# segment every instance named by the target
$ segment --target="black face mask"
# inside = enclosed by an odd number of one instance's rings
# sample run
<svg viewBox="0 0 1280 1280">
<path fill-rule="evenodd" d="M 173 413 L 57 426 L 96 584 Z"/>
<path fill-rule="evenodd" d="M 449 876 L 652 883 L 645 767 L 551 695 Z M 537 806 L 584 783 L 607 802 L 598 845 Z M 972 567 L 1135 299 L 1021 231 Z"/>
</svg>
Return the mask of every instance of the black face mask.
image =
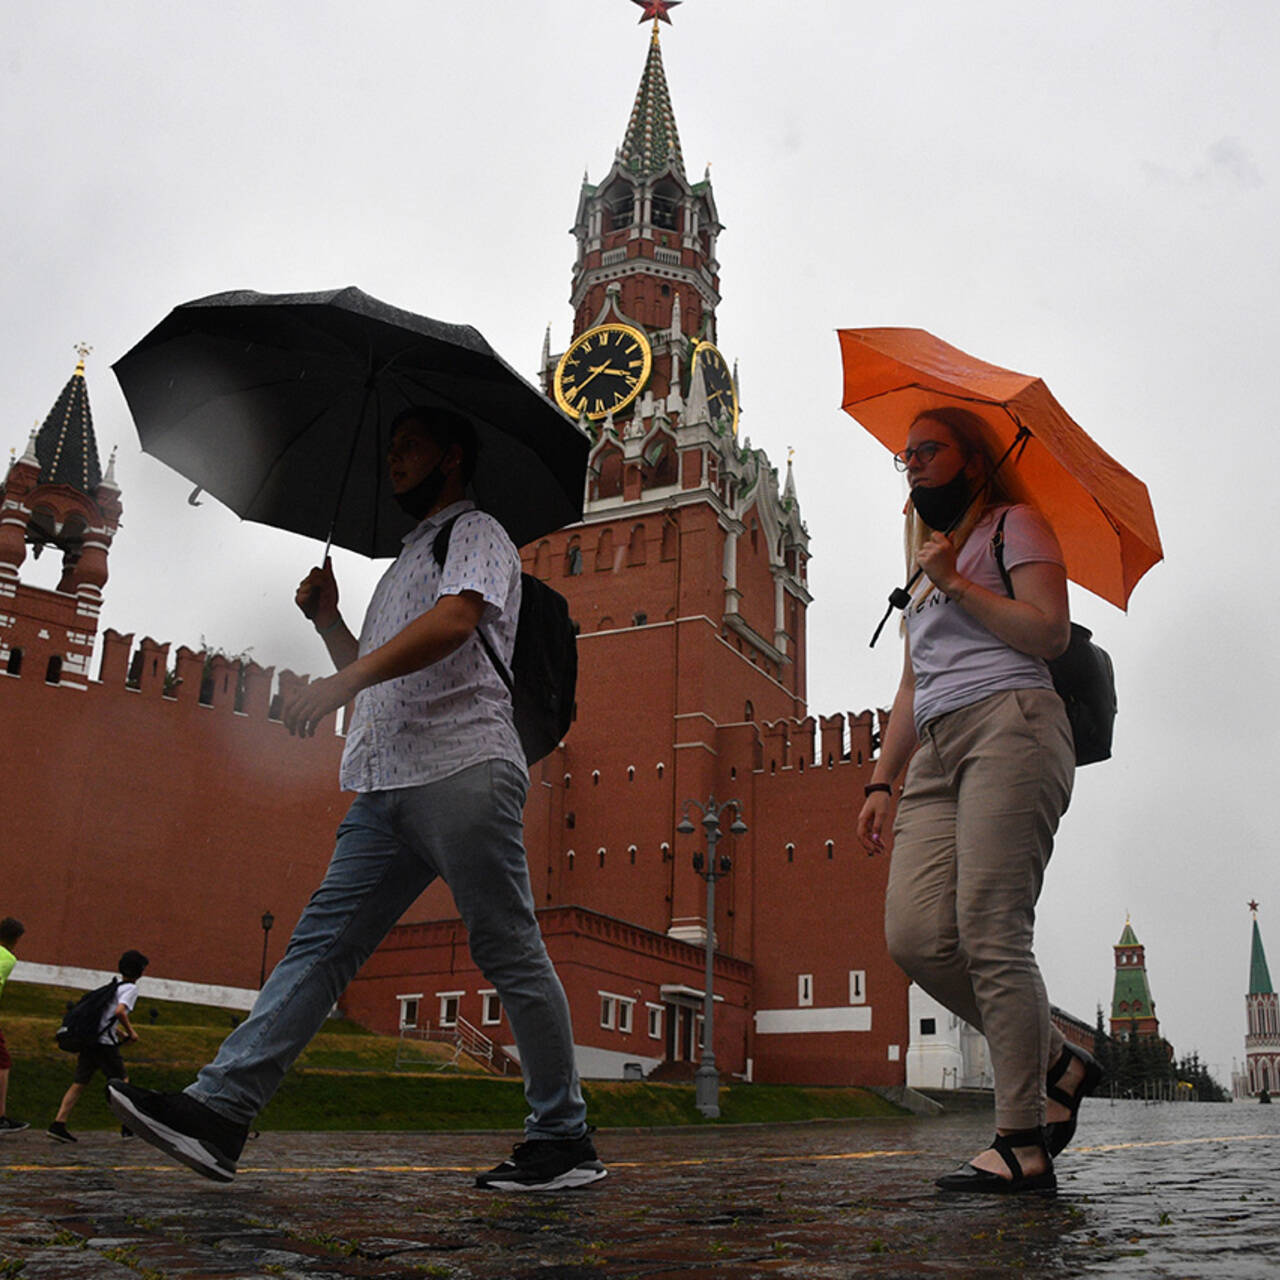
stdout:
<svg viewBox="0 0 1280 1280">
<path fill-rule="evenodd" d="M 403 492 L 393 494 L 396 502 L 404 512 L 416 521 L 421 521 L 432 509 L 444 488 L 446 481 L 439 462 L 436 467 L 414 487 Z"/>
<path fill-rule="evenodd" d="M 910 500 L 921 520 L 929 527 L 937 531 L 946 531 L 959 517 L 965 509 L 971 496 L 969 481 L 962 469 L 951 481 L 941 485 L 929 487 L 918 485 L 910 490 Z"/>
</svg>

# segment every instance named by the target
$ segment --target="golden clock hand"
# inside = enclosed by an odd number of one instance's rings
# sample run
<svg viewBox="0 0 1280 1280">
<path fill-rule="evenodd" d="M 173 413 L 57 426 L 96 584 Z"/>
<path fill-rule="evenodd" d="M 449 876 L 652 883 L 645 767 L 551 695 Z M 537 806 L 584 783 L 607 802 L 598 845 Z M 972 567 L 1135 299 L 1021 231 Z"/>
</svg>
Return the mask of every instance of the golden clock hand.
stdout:
<svg viewBox="0 0 1280 1280">
<path fill-rule="evenodd" d="M 599 366 L 589 366 L 591 371 L 588 377 L 581 383 L 577 384 L 577 390 L 581 392 L 592 379 L 609 368 L 609 364 L 607 361 Z"/>
</svg>

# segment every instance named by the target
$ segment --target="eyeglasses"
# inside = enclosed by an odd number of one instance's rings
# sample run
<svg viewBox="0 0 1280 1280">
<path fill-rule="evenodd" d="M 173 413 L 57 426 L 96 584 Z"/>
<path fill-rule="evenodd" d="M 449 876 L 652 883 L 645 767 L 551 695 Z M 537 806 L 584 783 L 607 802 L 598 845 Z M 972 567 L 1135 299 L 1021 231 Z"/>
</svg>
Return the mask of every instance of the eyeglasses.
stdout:
<svg viewBox="0 0 1280 1280">
<path fill-rule="evenodd" d="M 909 447 L 893 455 L 894 466 L 901 472 L 905 472 L 914 458 L 922 465 L 927 465 L 939 452 L 951 446 L 945 442 L 927 441 L 913 447 Z"/>
</svg>

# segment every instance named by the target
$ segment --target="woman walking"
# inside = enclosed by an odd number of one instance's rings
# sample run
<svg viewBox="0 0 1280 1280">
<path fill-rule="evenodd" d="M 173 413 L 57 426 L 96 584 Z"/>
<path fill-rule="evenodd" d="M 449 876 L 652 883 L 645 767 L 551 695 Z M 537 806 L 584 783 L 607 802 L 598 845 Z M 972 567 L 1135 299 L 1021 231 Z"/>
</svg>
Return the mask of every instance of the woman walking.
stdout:
<svg viewBox="0 0 1280 1280">
<path fill-rule="evenodd" d="M 1068 1046 L 1050 1022 L 1048 1000 L 1032 950 L 1034 911 L 1058 823 L 1070 800 L 1074 771 L 1073 742 L 1063 703 L 1054 690 L 1046 662 L 1066 649 L 1070 629 L 1064 561 L 1053 532 L 1030 505 L 1009 503 L 983 443 L 983 420 L 965 409 L 942 408 L 919 415 L 896 462 L 909 478 L 910 494 L 906 531 L 909 566 L 923 574 L 904 612 L 905 662 L 880 753 L 858 821 L 859 837 L 870 852 L 880 851 L 892 801 L 892 782 L 910 762 L 897 813 L 886 905 L 886 934 L 891 955 L 922 989 L 986 1035 L 995 1080 L 996 1140 L 937 1184 L 948 1192 L 1048 1191 L 1056 1185 L 1052 1161 L 1073 1136 L 1080 1100 L 1095 1087 L 1101 1073 L 1084 1052 Z M 995 552 L 1001 538 L 1008 591 Z"/>
</svg>

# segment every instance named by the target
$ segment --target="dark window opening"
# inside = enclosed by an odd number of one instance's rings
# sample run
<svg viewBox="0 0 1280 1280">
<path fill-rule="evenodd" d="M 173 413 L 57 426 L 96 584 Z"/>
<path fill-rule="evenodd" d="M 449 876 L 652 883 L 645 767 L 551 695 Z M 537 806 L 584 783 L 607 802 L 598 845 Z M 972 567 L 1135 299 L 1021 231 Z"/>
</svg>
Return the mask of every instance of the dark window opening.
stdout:
<svg viewBox="0 0 1280 1280">
<path fill-rule="evenodd" d="M 62 659 L 59 655 L 54 655 L 49 658 L 46 670 L 46 682 L 52 684 L 59 684 L 62 670 Z"/>
<path fill-rule="evenodd" d="M 936 1018 L 922 1018 L 920 1021 L 920 1035 L 932 1035 L 936 1034 Z"/>
<path fill-rule="evenodd" d="M 667 230 L 674 230 L 678 229 L 679 213 L 679 206 L 677 202 L 668 197 L 655 194 L 652 198 L 652 220 L 655 227 Z"/>
<path fill-rule="evenodd" d="M 23 650 L 20 648 L 12 648 L 9 653 L 6 666 L 7 673 L 18 677 L 21 673 L 23 657 Z"/>
</svg>

